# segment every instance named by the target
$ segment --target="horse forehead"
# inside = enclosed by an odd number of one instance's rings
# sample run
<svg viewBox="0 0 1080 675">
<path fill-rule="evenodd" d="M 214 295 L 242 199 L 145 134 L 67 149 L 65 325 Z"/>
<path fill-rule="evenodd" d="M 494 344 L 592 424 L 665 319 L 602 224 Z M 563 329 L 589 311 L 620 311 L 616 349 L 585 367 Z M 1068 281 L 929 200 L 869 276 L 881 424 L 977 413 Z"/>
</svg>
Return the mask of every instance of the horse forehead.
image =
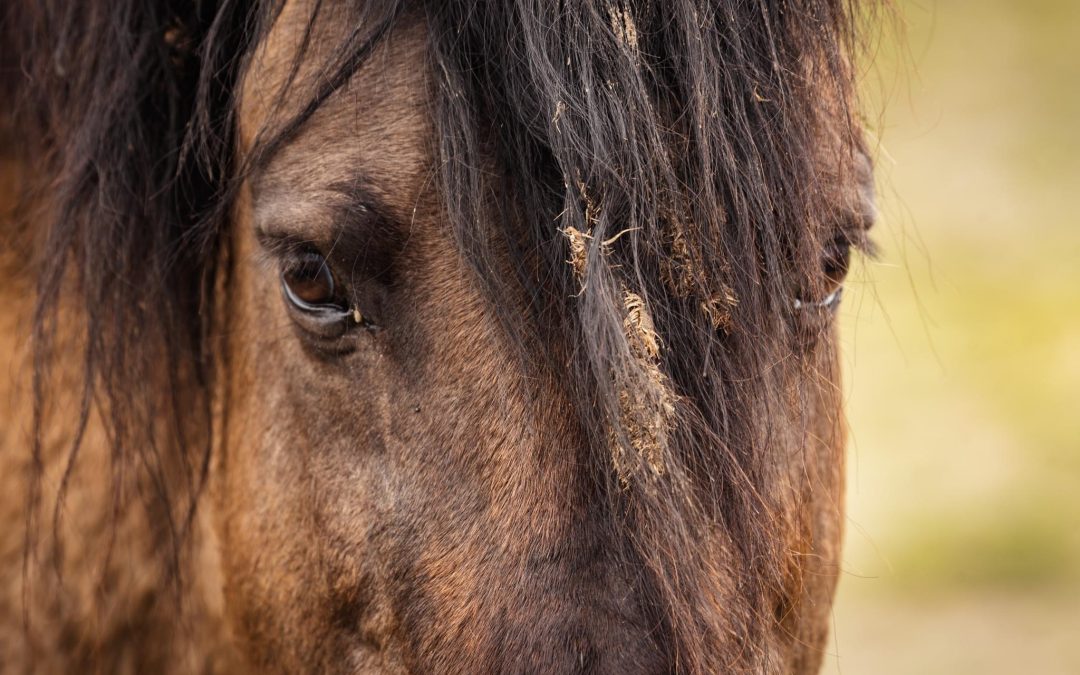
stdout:
<svg viewBox="0 0 1080 675">
<path fill-rule="evenodd" d="M 430 85 L 427 64 L 426 26 L 420 20 L 403 20 L 382 40 L 365 63 L 340 90 L 330 97 L 264 170 L 266 184 L 284 184 L 293 189 L 321 189 L 330 184 L 351 181 L 358 167 L 378 180 L 371 187 L 389 196 L 416 192 L 408 189 L 431 159 Z M 335 3 L 326 3 L 313 26 L 308 48 L 297 62 L 298 51 L 312 16 L 312 0 L 290 0 L 262 42 L 256 47 L 241 84 L 237 121 L 240 154 L 249 153 L 257 141 L 267 139 L 306 105 L 316 83 L 331 67 L 335 50 L 362 18 Z M 282 90 L 295 67 L 295 76 L 287 90 Z"/>
</svg>

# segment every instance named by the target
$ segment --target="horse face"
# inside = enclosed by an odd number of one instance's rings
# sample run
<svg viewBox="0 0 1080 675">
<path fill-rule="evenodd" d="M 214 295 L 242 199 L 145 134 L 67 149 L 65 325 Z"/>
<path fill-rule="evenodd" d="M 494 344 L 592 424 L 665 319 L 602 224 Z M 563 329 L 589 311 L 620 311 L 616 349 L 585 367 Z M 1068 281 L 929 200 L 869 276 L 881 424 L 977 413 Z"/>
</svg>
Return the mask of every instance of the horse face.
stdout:
<svg viewBox="0 0 1080 675">
<path fill-rule="evenodd" d="M 595 487 L 582 469 L 582 439 L 557 373 L 527 372 L 451 232 L 439 186 L 424 22 L 402 20 L 358 72 L 268 159 L 248 175 L 233 217 L 223 319 L 227 345 L 223 352 L 214 489 L 228 617 L 237 637 L 259 669 L 290 671 L 418 670 L 664 672 L 678 659 L 657 621 L 655 603 L 640 566 L 627 565 L 618 531 L 596 514 Z M 810 367 L 790 370 L 792 414 L 776 409 L 770 428 L 776 455 L 791 460 L 776 471 L 779 546 L 790 554 L 765 647 L 779 655 L 770 662 L 788 670 L 814 670 L 820 657 L 801 648 L 822 644 L 838 555 L 841 438 L 831 342 L 826 343 Z M 324 8 L 295 74 L 291 70 L 312 9 L 308 2 L 289 2 L 246 69 L 239 110 L 239 143 L 242 156 L 304 104 L 305 88 L 326 61 L 320 46 L 339 42 L 351 19 Z M 739 593 L 730 544 L 720 537 L 701 546 L 714 548 L 716 586 Z M 526 313 L 526 298 L 510 296 L 499 303 Z M 486 260 L 498 273 L 513 274 L 506 259 Z M 816 428 L 784 426 L 795 419 L 815 419 Z M 815 372 L 813 386 L 795 386 Z"/>
</svg>

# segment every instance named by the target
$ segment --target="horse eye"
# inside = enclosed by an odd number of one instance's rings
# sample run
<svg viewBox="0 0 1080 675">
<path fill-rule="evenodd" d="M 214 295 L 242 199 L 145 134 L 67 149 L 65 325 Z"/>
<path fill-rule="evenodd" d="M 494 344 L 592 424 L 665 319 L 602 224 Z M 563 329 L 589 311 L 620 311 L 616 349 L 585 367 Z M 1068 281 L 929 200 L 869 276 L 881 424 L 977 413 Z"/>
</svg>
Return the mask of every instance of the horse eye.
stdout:
<svg viewBox="0 0 1080 675">
<path fill-rule="evenodd" d="M 822 252 L 821 264 L 825 282 L 819 290 L 802 294 L 797 294 L 792 303 L 793 308 L 797 310 L 824 309 L 835 311 L 839 304 L 842 296 L 844 281 L 847 275 L 850 264 L 852 243 L 846 235 L 840 233 L 826 244 Z"/>
<path fill-rule="evenodd" d="M 307 252 L 282 272 L 282 283 L 288 299 L 300 309 L 311 311 L 337 304 L 335 295 L 336 289 L 334 278 L 325 258 L 316 252 Z"/>
</svg>

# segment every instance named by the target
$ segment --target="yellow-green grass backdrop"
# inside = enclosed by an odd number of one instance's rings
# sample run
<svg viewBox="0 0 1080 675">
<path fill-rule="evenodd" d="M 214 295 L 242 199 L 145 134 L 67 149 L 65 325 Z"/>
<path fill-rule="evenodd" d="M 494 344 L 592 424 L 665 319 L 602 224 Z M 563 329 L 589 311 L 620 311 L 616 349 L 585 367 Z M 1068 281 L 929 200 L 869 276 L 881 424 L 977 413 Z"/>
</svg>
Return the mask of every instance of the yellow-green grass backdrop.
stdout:
<svg viewBox="0 0 1080 675">
<path fill-rule="evenodd" d="M 863 79 L 879 184 L 878 259 L 856 262 L 840 317 L 851 438 L 848 457 L 848 511 L 844 565 L 826 674 L 1080 673 L 1080 0 L 896 0 Z"/>
</svg>

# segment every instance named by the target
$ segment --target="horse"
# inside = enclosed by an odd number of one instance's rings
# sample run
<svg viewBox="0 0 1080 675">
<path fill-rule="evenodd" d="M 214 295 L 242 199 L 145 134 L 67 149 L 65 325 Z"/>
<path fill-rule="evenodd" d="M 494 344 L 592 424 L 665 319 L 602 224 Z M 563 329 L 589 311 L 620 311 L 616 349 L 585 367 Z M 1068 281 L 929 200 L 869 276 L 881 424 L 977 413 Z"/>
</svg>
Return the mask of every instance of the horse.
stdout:
<svg viewBox="0 0 1080 675">
<path fill-rule="evenodd" d="M 870 249 L 874 181 L 855 96 L 863 7 L 841 0 L 437 0 L 89 0 L 16 2 L 5 9 L 1 33 L 0 352 L 0 518 L 0 670 L 7 672 L 379 672 L 814 673 L 828 650 L 829 611 L 842 564 L 844 427 L 835 317 L 852 251 Z"/>
</svg>

